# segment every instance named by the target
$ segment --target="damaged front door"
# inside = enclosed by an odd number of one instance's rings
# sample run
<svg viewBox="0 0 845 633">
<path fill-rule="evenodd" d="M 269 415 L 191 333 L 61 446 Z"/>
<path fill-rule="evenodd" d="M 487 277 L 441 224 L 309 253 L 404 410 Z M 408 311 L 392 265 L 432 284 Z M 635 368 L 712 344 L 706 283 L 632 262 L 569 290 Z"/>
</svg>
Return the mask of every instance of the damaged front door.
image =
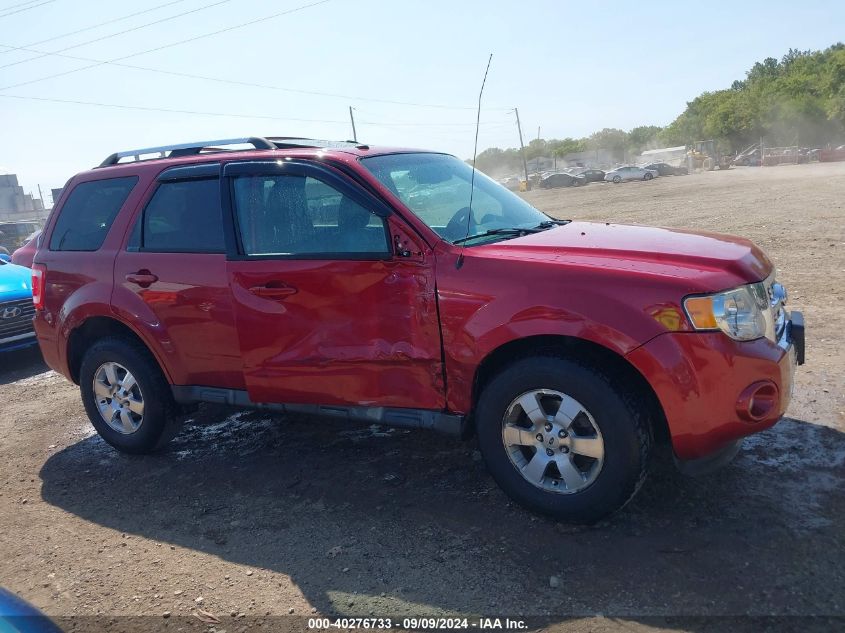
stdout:
<svg viewBox="0 0 845 633">
<path fill-rule="evenodd" d="M 301 162 L 253 162 L 228 165 L 225 171 L 237 244 L 227 263 L 235 304 L 237 326 L 248 392 L 252 402 L 325 404 L 443 409 L 445 405 L 432 255 L 417 243 L 395 254 L 397 234 L 405 245 L 410 239 L 400 220 L 385 207 L 357 189 L 330 168 Z"/>
</svg>

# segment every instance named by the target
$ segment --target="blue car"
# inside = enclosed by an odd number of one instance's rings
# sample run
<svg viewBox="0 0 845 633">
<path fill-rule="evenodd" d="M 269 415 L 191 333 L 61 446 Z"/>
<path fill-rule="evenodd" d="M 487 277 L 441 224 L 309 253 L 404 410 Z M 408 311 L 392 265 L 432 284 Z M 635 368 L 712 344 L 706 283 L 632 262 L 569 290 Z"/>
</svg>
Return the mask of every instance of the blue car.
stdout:
<svg viewBox="0 0 845 633">
<path fill-rule="evenodd" d="M 34 307 L 32 302 L 31 275 L 30 269 L 12 264 L 4 256 L 0 256 L 0 352 L 4 352 L 31 346 L 37 344 L 33 326 Z"/>
<path fill-rule="evenodd" d="M 60 629 L 45 615 L 19 597 L 0 587 L 0 632 L 5 633 L 62 633 Z"/>
</svg>

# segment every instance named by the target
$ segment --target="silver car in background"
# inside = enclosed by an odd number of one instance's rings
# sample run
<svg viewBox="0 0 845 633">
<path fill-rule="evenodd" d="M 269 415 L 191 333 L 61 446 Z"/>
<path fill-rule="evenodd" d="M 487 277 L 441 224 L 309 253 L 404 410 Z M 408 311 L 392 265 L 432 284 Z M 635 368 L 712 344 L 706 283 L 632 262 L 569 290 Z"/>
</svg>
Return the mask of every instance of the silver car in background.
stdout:
<svg viewBox="0 0 845 633">
<path fill-rule="evenodd" d="M 656 171 L 644 169 L 640 167 L 632 166 L 623 166 L 607 172 L 605 175 L 604 180 L 608 182 L 618 183 L 626 181 L 639 180 L 643 180 L 648 181 L 659 175 Z"/>
</svg>

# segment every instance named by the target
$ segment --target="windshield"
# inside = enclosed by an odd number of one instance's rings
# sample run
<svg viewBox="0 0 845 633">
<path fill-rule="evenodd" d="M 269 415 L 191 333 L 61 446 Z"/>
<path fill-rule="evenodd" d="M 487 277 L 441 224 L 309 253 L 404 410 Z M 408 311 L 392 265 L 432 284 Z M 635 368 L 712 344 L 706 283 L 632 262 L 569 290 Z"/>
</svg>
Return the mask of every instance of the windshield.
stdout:
<svg viewBox="0 0 845 633">
<path fill-rule="evenodd" d="M 471 186 L 473 169 L 464 162 L 452 156 L 432 153 L 408 153 L 377 156 L 362 159 L 362 163 L 412 211 L 439 235 L 450 242 L 463 241 L 466 237 L 479 236 L 475 243 L 504 239 L 507 234 L 500 229 L 531 229 L 550 221 L 549 217 L 479 171 L 475 171 L 474 190 Z M 471 190 L 472 194 L 472 207 L 471 218 L 469 212 Z"/>
</svg>

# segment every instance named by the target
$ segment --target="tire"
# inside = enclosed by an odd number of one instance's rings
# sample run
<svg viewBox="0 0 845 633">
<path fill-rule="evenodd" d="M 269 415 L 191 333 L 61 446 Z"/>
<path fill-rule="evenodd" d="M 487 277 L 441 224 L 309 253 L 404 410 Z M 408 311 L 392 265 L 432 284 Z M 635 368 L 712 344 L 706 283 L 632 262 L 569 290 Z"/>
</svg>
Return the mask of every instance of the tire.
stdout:
<svg viewBox="0 0 845 633">
<path fill-rule="evenodd" d="M 643 178 L 644 181 L 648 181 L 652 179 L 653 179 L 653 175 L 650 173 L 646 173 Z"/>
<path fill-rule="evenodd" d="M 82 360 L 79 377 L 80 391 L 86 412 L 92 424 L 104 441 L 122 452 L 133 454 L 146 454 L 160 449 L 178 433 L 180 426 L 176 407 L 170 388 L 154 358 L 143 345 L 126 339 L 110 337 L 96 342 L 87 352 Z M 134 383 L 129 390 L 124 389 L 131 383 L 127 374 L 134 378 Z M 104 416 L 113 413 L 112 421 L 108 422 Z"/>
<path fill-rule="evenodd" d="M 487 384 L 480 396 L 475 415 L 480 449 L 488 470 L 501 488 L 516 502 L 533 511 L 569 522 L 592 523 L 624 507 L 639 489 L 646 477 L 652 442 L 648 417 L 638 398 L 619 388 L 597 370 L 567 359 L 548 357 L 532 357 L 515 363 L 502 371 Z M 533 425 L 521 402 L 536 403 L 535 420 L 539 417 L 541 423 Z M 564 416 L 549 420 L 556 406 L 569 412 L 582 411 L 569 420 Z"/>
<path fill-rule="evenodd" d="M 617 175 L 612 178 L 612 182 L 615 184 L 617 184 L 621 182 L 621 177 Z"/>
</svg>

